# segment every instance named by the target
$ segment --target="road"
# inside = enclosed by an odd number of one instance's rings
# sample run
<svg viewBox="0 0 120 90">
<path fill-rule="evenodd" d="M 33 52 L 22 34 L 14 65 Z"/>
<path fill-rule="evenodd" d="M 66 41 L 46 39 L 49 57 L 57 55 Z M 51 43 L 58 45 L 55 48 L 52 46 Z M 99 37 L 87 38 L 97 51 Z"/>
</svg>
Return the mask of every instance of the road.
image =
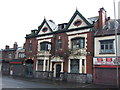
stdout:
<svg viewBox="0 0 120 90">
<path fill-rule="evenodd" d="M 50 79 L 48 82 L 43 80 L 40 81 L 36 80 L 38 81 L 34 80 L 26 79 L 16 78 L 8 76 L 2 76 L 1 78 L 0 76 L 0 80 L 2 77 L 2 84 L 0 84 L 2 88 L 77 88 L 78 86 L 78 84 L 69 83 L 57 82 L 52 82 L 54 81 L 50 82 Z"/>
<path fill-rule="evenodd" d="M 37 90 L 36 89 L 38 90 L 40 88 L 45 88 L 49 89 L 52 88 L 56 88 L 58 90 L 62 90 L 60 89 L 65 90 L 67 89 L 65 88 L 97 88 L 95 87 L 100 88 L 111 88 L 108 86 L 99 86 L 98 84 L 98 86 L 90 84 L 81 84 L 75 83 L 77 84 L 73 83 L 62 82 L 56 81 L 58 82 L 49 80 L 45 80 L 31 79 L 33 78 L 29 79 L 20 78 L 8 76 L 2 76 L 1 78 L 0 76 L 0 80 L 2 80 L 0 83 L 0 87 L 4 88 L 6 88 L 1 90 L 16 90 L 21 88 L 23 90 L 35 90 L 33 89 Z M 10 89 L 5 89 L 8 88 Z"/>
</svg>

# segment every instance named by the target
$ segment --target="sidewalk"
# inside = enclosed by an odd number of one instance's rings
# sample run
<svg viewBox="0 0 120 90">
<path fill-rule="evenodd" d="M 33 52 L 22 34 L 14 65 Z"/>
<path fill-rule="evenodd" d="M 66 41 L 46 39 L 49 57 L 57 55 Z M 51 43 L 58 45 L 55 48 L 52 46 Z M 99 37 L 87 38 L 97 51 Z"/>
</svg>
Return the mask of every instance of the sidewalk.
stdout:
<svg viewBox="0 0 120 90">
<path fill-rule="evenodd" d="M 65 87 L 70 88 L 109 88 L 113 89 L 111 88 L 116 88 L 116 86 L 104 85 L 88 84 L 84 84 L 71 82 L 64 81 L 54 80 L 50 80 L 46 79 L 48 80 L 43 79 L 33 78 L 29 78 L 17 77 L 13 76 L 15 77 L 10 76 L 11 78 L 23 80 L 28 81 L 39 83 L 45 83 L 50 84 L 63 86 L 64 89 L 64 87 L 67 88 Z M 108 89 L 108 90 L 109 90 L 109 89 Z"/>
</svg>

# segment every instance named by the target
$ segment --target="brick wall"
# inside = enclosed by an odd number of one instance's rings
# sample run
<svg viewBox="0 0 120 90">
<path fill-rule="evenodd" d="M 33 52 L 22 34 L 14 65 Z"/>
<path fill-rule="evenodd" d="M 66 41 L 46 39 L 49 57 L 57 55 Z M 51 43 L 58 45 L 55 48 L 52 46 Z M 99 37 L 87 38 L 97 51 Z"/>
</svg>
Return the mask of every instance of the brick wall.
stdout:
<svg viewBox="0 0 120 90">
<path fill-rule="evenodd" d="M 36 67 L 36 62 L 37 48 L 38 48 L 37 45 L 38 47 L 38 42 L 36 38 L 30 38 L 26 39 L 25 49 L 25 53 L 26 59 L 30 59 L 34 60 L 34 70 Z M 32 51 L 28 51 L 28 47 L 30 42 L 32 43 Z"/>
</svg>

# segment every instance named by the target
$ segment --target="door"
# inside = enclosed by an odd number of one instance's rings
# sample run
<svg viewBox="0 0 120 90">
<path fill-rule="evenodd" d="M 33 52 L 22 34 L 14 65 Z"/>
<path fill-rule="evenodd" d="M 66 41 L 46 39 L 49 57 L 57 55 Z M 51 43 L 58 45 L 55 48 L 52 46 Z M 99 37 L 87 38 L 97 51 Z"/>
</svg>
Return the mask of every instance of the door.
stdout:
<svg viewBox="0 0 120 90">
<path fill-rule="evenodd" d="M 25 73 L 26 77 L 33 77 L 33 67 L 34 63 L 32 59 L 29 59 L 25 61 L 26 65 Z"/>
<path fill-rule="evenodd" d="M 26 77 L 32 77 L 33 75 L 33 64 L 27 64 L 26 67 L 25 73 Z"/>
<path fill-rule="evenodd" d="M 62 65 L 58 64 L 56 66 L 56 78 L 60 78 L 60 76 L 61 66 Z"/>
</svg>

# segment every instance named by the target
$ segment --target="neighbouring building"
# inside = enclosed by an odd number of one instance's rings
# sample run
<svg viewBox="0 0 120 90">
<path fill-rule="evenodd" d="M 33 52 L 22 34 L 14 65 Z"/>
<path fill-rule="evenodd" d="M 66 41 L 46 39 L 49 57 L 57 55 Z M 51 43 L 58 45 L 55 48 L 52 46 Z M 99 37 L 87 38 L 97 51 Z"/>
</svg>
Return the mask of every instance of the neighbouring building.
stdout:
<svg viewBox="0 0 120 90">
<path fill-rule="evenodd" d="M 10 75 L 19 76 L 24 76 L 25 74 L 25 66 L 23 65 L 25 60 L 25 49 L 22 47 L 18 47 L 15 54 L 15 58 L 11 60 L 10 59 L 9 65 L 10 63 Z"/>
<path fill-rule="evenodd" d="M 4 50 L 3 48 L 0 52 L 2 53 L 1 55 L 2 59 L 1 57 L 2 63 L 2 74 L 6 74 L 9 75 L 10 73 L 10 61 L 14 59 L 15 59 L 16 51 L 18 47 L 17 43 L 15 42 L 13 46 L 13 48 L 9 48 L 9 47 L 10 46 L 6 45 Z"/>
<path fill-rule="evenodd" d="M 56 79 L 61 80 L 65 80 L 73 82 L 87 83 L 91 83 L 92 82 L 93 72 L 92 68 L 93 66 L 93 45 L 94 27 L 93 23 L 97 22 L 98 18 L 99 17 L 88 18 L 87 20 L 77 9 L 75 12 L 68 23 L 64 23 L 56 25 L 52 20 L 48 20 L 44 19 L 40 26 L 39 25 L 38 30 L 31 30 L 31 34 L 27 35 L 26 34 L 25 54 L 26 58 L 25 63 L 28 67 L 30 69 L 28 70 L 29 74 L 28 76 L 34 75 L 37 78 Z"/>
<path fill-rule="evenodd" d="M 1 73 L 2 61 L 2 51 L 0 49 L 0 73 Z"/>
<path fill-rule="evenodd" d="M 26 67 L 25 74 L 26 77 L 32 77 L 34 72 L 36 68 L 36 64 L 37 56 L 36 58 L 37 53 L 37 49 L 38 47 L 37 46 L 38 42 L 35 36 L 37 32 L 37 30 L 31 30 L 31 34 L 27 35 L 26 36 L 25 49 L 25 62 L 24 63 Z"/>
<path fill-rule="evenodd" d="M 106 11 L 103 9 L 100 10 L 104 12 L 103 14 L 103 18 L 98 18 L 101 19 L 101 23 L 103 22 L 105 24 L 100 24 L 102 25 L 101 26 L 97 28 L 95 33 L 94 36 L 94 56 L 93 60 L 94 74 L 94 83 L 97 84 L 115 85 L 116 85 L 117 80 L 116 76 L 117 78 L 117 71 L 116 54 L 116 49 L 117 51 L 118 67 L 118 79 L 120 83 L 120 47 L 119 49 L 120 45 L 120 19 L 116 20 L 114 19 L 110 19 L 110 17 L 107 21 L 106 15 Z M 117 33 L 115 37 L 115 35 L 116 29 L 117 31 Z M 116 42 L 117 42 L 117 49 L 116 48 Z M 117 37 L 117 41 L 116 41 L 116 36 Z"/>
</svg>

